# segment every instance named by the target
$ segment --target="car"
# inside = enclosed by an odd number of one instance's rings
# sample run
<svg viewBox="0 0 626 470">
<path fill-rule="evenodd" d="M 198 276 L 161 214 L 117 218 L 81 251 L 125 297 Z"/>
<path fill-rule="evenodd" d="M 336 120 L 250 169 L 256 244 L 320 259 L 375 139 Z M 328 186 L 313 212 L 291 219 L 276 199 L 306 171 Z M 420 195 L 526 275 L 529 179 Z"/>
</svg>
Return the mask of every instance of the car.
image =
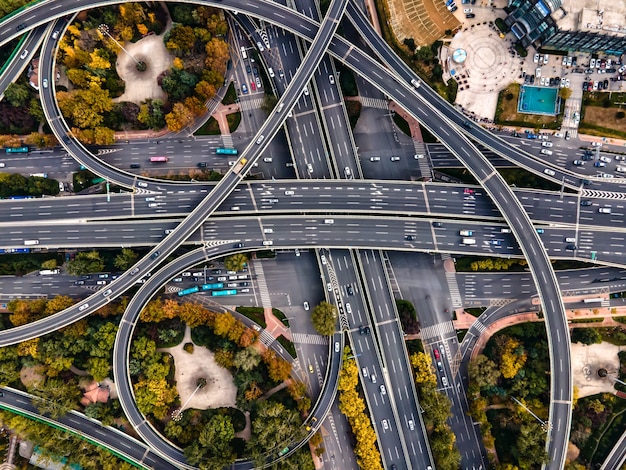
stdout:
<svg viewBox="0 0 626 470">
<path fill-rule="evenodd" d="M 443 223 L 441 222 L 434 221 L 436 222 L 432 222 L 432 226 L 435 228 L 439 228 L 443 227 Z"/>
<path fill-rule="evenodd" d="M 572 66 L 573 64 L 573 58 L 571 57 L 567 57 L 566 60 L 566 65 L 568 66 Z"/>
<path fill-rule="evenodd" d="M 475 191 L 473 189 L 469 188 L 464 188 L 463 193 L 465 195 L 474 195 L 475 193 Z"/>
<path fill-rule="evenodd" d="M 471 230 L 463 229 L 465 230 L 460 230 L 459 233 L 460 236 L 473 236 L 473 231 Z"/>
<path fill-rule="evenodd" d="M 566 249 L 571 251 L 575 251 L 577 250 L 577 246 L 574 244 L 568 244 L 566 247 Z"/>
<path fill-rule="evenodd" d="M 553 147 L 553 143 L 551 142 L 542 142 L 542 147 Z"/>
<path fill-rule="evenodd" d="M 449 386 L 448 385 L 448 381 L 446 377 L 444 376 L 443 375 L 441 379 L 442 381 L 442 385 L 445 387 Z"/>
<path fill-rule="evenodd" d="M 112 291 L 112 289 L 107 289 L 107 290 L 103 292 L 103 296 L 106 297 L 110 295 L 111 295 Z"/>
<path fill-rule="evenodd" d="M 368 371 L 366 367 L 363 367 L 362 369 L 362 373 L 363 377 L 368 377 Z"/>
<path fill-rule="evenodd" d="M 621 173 L 626 173 L 626 167 L 622 166 L 617 166 L 616 168 L 616 172 Z"/>
<path fill-rule="evenodd" d="M 475 14 L 471 13 L 465 15 L 466 19 L 471 19 L 475 18 Z"/>
<path fill-rule="evenodd" d="M 411 431 L 414 431 L 415 429 L 414 421 L 412 420 L 408 420 L 408 426 Z"/>
<path fill-rule="evenodd" d="M 537 53 L 535 53 L 533 57 L 533 61 L 534 63 L 538 63 L 539 59 L 539 54 Z"/>
<path fill-rule="evenodd" d="M 335 342 L 334 349 L 334 350 L 337 354 L 340 350 L 340 344 L 339 342 Z"/>
<path fill-rule="evenodd" d="M 536 231 L 538 234 L 542 234 L 546 232 L 545 231 L 543 228 L 537 228 Z"/>
<path fill-rule="evenodd" d="M 246 70 L 247 74 L 252 74 L 252 69 L 250 65 L 246 65 Z"/>
<path fill-rule="evenodd" d="M 136 267 L 132 270 L 131 270 L 130 274 L 131 276 L 135 275 L 139 272 L 140 268 L 138 267 Z"/>
<path fill-rule="evenodd" d="M 580 205 L 583 206 L 592 206 L 593 202 L 590 200 L 581 200 Z"/>
<path fill-rule="evenodd" d="M 140 168 L 140 164 L 139 164 L 134 163 L 130 165 L 131 170 L 132 169 L 136 169 Z"/>
<path fill-rule="evenodd" d="M 555 171 L 551 169 L 546 168 L 545 170 L 544 168 L 544 173 L 547 175 L 551 176 L 555 176 Z"/>
<path fill-rule="evenodd" d="M 255 91 L 256 90 L 256 86 L 254 81 L 251 81 L 250 83 L 250 87 L 252 91 Z"/>
<path fill-rule="evenodd" d="M 244 84 L 242 84 L 241 87 L 242 92 L 245 94 L 249 93 L 248 92 L 247 86 Z"/>
<path fill-rule="evenodd" d="M 434 347 L 433 352 L 435 359 L 439 360 L 441 357 L 439 350 L 436 347 L 435 349 Z"/>
<path fill-rule="evenodd" d="M 42 81 L 43 88 L 48 88 L 48 79 L 46 78 L 45 77 Z"/>
<path fill-rule="evenodd" d="M 147 188 L 148 186 L 149 185 L 145 182 L 139 181 L 138 183 L 137 181 L 137 186 Z"/>
<path fill-rule="evenodd" d="M 259 41 L 257 41 L 257 43 L 256 43 L 258 48 L 260 52 L 262 52 L 266 49 L 262 46 L 264 45 Z"/>
<path fill-rule="evenodd" d="M 394 156 L 390 157 L 390 159 L 392 162 L 396 162 L 400 160 L 400 157 L 398 156 Z"/>
<path fill-rule="evenodd" d="M 272 163 L 273 159 L 272 157 L 264 157 L 263 160 L 263 162 L 268 163 Z"/>
<path fill-rule="evenodd" d="M 589 68 L 593 69 L 594 68 L 596 67 L 596 60 L 595 58 L 591 58 L 590 61 Z"/>
<path fill-rule="evenodd" d="M 296 257 L 300 257 L 301 255 L 300 250 L 297 248 L 295 248 L 295 255 Z"/>
<path fill-rule="evenodd" d="M 17 31 L 20 31 L 26 28 L 27 24 L 26 23 L 22 23 L 20 24 L 16 27 Z"/>
<path fill-rule="evenodd" d="M 327 289 L 329 292 L 332 291 L 333 287 L 332 288 L 332 284 L 333 283 L 329 282 L 327 284 Z"/>
<path fill-rule="evenodd" d="M 541 68 L 539 67 L 536 68 L 536 72 L 535 74 L 537 78 L 540 78 L 541 76 Z"/>
<path fill-rule="evenodd" d="M 303 304 L 304 309 L 307 311 L 310 309 L 310 305 L 309 305 L 308 301 L 304 301 Z"/>
<path fill-rule="evenodd" d="M 622 155 L 617 155 L 613 158 L 617 161 L 622 161 L 626 160 L 626 156 Z"/>
<path fill-rule="evenodd" d="M 562 66 L 566 66 L 567 62 L 567 56 L 563 56 L 562 61 Z"/>
<path fill-rule="evenodd" d="M 405 240 L 410 241 L 412 241 L 416 240 L 416 236 L 414 235 L 406 235 L 405 238 Z"/>
<path fill-rule="evenodd" d="M 415 160 L 424 158 L 424 154 L 415 154 L 414 157 Z"/>
<path fill-rule="evenodd" d="M 348 314 L 352 314 L 351 304 L 347 303 L 345 305 L 345 308 Z"/>
<path fill-rule="evenodd" d="M 262 84 L 260 78 L 258 77 L 256 77 L 255 80 L 256 85 L 258 89 L 262 88 Z"/>
<path fill-rule="evenodd" d="M 347 179 L 352 179 L 353 177 L 351 170 L 349 167 L 345 167 L 344 170 L 344 174 Z"/>
<path fill-rule="evenodd" d="M 611 163 L 612 159 L 608 157 L 604 156 L 600 156 L 599 160 L 606 163 Z"/>
<path fill-rule="evenodd" d="M 307 170 L 309 173 L 313 173 L 313 167 L 311 163 L 307 163 Z"/>
<path fill-rule="evenodd" d="M 546 53 L 543 58 L 543 64 L 546 65 L 547 65 L 549 60 L 549 57 Z"/>
<path fill-rule="evenodd" d="M 502 245 L 502 241 L 500 240 L 491 240 L 490 243 L 491 245 L 496 246 L 500 246 Z"/>
<path fill-rule="evenodd" d="M 381 395 L 386 395 L 387 392 L 386 391 L 385 385 L 381 384 L 379 388 Z"/>
<path fill-rule="evenodd" d="M 453 13 L 458 10 L 458 7 L 457 6 L 453 4 L 452 8 L 449 10 Z"/>
<path fill-rule="evenodd" d="M 535 80 L 535 75 L 531 75 L 530 78 L 530 84 L 534 84 Z"/>
<path fill-rule="evenodd" d="M 584 161 L 589 161 L 594 159 L 593 155 L 584 155 L 580 158 Z"/>
<path fill-rule="evenodd" d="M 372 374 L 370 377 L 373 384 L 376 384 L 377 383 L 377 379 L 376 375 Z"/>
<path fill-rule="evenodd" d="M 389 429 L 389 425 L 387 420 L 385 419 L 381 421 L 381 422 L 383 429 L 383 430 L 387 430 Z"/>
<path fill-rule="evenodd" d="M 325 265 L 327 264 L 327 260 L 325 256 L 325 255 L 322 254 L 320 257 L 322 264 Z"/>
<path fill-rule="evenodd" d="M 287 196 L 290 196 L 295 194 L 296 193 L 292 190 L 287 190 L 283 193 Z"/>
<path fill-rule="evenodd" d="M 95 283 L 98 285 L 106 285 L 107 281 L 105 280 L 99 280 Z"/>
<path fill-rule="evenodd" d="M 540 85 L 542 86 L 547 85 L 546 81 L 546 77 L 541 77 L 540 81 Z"/>
<path fill-rule="evenodd" d="M 472 13 L 472 9 L 470 8 L 466 8 L 462 11 L 465 13 Z"/>
<path fill-rule="evenodd" d="M 74 285 L 84 285 L 85 283 L 85 281 L 83 280 L 76 280 L 78 281 L 74 281 Z"/>
<path fill-rule="evenodd" d="M 89 308 L 89 304 L 87 303 L 84 304 L 79 307 L 79 311 L 83 311 L 88 308 Z"/>
<path fill-rule="evenodd" d="M 174 283 L 179 283 L 183 282 L 183 278 L 181 277 L 175 277 L 177 278 L 173 278 L 172 281 Z"/>
<path fill-rule="evenodd" d="M 248 281 L 244 281 L 239 283 L 239 286 L 244 287 L 248 287 L 252 284 Z"/>
<path fill-rule="evenodd" d="M 278 70 L 280 79 L 283 79 L 284 77 L 284 73 L 282 69 L 280 69 Z"/>
<path fill-rule="evenodd" d="M 372 162 L 376 162 L 380 161 L 380 157 L 378 156 L 373 156 L 368 159 Z"/>
<path fill-rule="evenodd" d="M 28 55 L 29 51 L 25 49 L 20 56 L 20 59 L 25 59 Z"/>
<path fill-rule="evenodd" d="M 309 96 L 309 91 L 307 86 L 306 86 L 303 88 L 303 92 L 305 96 Z"/>
<path fill-rule="evenodd" d="M 275 76 L 275 74 L 272 68 L 270 66 L 268 69 L 268 75 L 272 78 L 276 77 Z"/>
<path fill-rule="evenodd" d="M 569 88 L 570 86 L 570 80 L 571 79 L 567 78 L 565 80 L 565 88 Z"/>
<path fill-rule="evenodd" d="M 335 83 L 335 79 L 333 75 L 331 75 L 333 74 L 329 75 L 329 81 L 331 85 L 334 85 Z"/>
<path fill-rule="evenodd" d="M 441 361 L 437 361 L 437 369 L 441 372 L 443 372 L 443 366 Z"/>
<path fill-rule="evenodd" d="M 242 248 L 246 245 L 243 243 L 236 243 L 232 246 L 235 248 Z"/>
<path fill-rule="evenodd" d="M 611 214 L 611 207 L 600 207 L 599 209 L 598 207 L 598 212 L 601 213 L 607 214 Z"/>
<path fill-rule="evenodd" d="M 595 141 L 591 143 L 592 147 L 602 147 L 602 142 L 597 142 Z"/>
<path fill-rule="evenodd" d="M 184 277 L 189 277 L 193 274 L 190 272 L 183 272 L 181 275 Z"/>
<path fill-rule="evenodd" d="M 314 369 L 312 365 L 313 364 L 309 364 L 309 371 L 310 373 L 314 373 Z"/>
<path fill-rule="evenodd" d="M 576 166 L 583 166 L 585 162 L 581 160 L 574 160 L 573 163 Z"/>
<path fill-rule="evenodd" d="M 598 161 L 594 162 L 594 167 L 606 167 L 606 163 L 601 161 Z"/>
<path fill-rule="evenodd" d="M 354 291 L 352 286 L 350 285 L 348 285 L 346 289 L 347 290 L 347 294 L 351 296 L 354 295 Z"/>
</svg>

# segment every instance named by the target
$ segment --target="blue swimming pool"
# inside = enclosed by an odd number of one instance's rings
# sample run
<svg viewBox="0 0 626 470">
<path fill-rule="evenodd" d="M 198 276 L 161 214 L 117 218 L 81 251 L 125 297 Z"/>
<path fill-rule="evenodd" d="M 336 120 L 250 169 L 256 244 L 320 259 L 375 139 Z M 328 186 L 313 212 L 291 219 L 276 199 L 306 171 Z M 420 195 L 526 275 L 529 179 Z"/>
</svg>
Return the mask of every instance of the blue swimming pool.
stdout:
<svg viewBox="0 0 626 470">
<path fill-rule="evenodd" d="M 518 104 L 518 112 L 522 113 L 548 115 L 557 115 L 559 110 L 559 103 L 558 88 L 527 86 L 521 86 Z"/>
</svg>

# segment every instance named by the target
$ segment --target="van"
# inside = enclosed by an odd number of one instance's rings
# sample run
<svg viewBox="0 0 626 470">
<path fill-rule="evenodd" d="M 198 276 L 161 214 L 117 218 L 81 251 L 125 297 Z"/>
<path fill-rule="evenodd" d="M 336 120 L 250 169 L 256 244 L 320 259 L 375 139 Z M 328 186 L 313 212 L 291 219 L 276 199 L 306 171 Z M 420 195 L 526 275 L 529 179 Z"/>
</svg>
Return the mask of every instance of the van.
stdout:
<svg viewBox="0 0 626 470">
<path fill-rule="evenodd" d="M 463 238 L 462 243 L 466 245 L 474 245 L 476 244 L 476 240 L 473 238 Z"/>
<path fill-rule="evenodd" d="M 264 228 L 263 232 L 266 233 L 273 233 L 273 229 L 271 228 Z"/>
<path fill-rule="evenodd" d="M 326 224 L 334 224 L 334 219 L 325 219 L 324 222 Z"/>
<path fill-rule="evenodd" d="M 264 246 L 269 246 L 273 245 L 273 241 L 271 240 L 266 240 L 262 242 Z"/>
</svg>

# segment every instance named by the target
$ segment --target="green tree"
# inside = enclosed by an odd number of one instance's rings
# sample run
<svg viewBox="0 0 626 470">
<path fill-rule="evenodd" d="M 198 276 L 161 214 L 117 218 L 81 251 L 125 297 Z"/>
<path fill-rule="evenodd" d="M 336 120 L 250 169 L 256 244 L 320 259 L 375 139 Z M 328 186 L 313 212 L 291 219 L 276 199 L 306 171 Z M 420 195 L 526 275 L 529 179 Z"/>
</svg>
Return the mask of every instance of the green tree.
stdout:
<svg viewBox="0 0 626 470">
<path fill-rule="evenodd" d="M 115 257 L 114 264 L 117 268 L 124 271 L 128 269 L 134 265 L 138 258 L 138 254 L 129 248 L 123 248 L 121 252 Z"/>
<path fill-rule="evenodd" d="M 102 271 L 105 264 L 99 253 L 94 250 L 89 252 L 82 252 L 78 253 L 73 261 L 68 262 L 66 270 L 71 275 L 82 275 L 90 273 Z"/>
<path fill-rule="evenodd" d="M 474 383 L 481 388 L 491 387 L 496 385 L 501 374 L 496 364 L 486 356 L 481 354 L 476 357 L 468 366 L 468 370 L 471 382 Z"/>
<path fill-rule="evenodd" d="M 259 364 L 261 360 L 261 356 L 255 349 L 251 347 L 247 347 L 247 348 L 237 351 L 233 359 L 233 365 L 239 369 L 246 371 L 250 371 L 256 368 Z"/>
<path fill-rule="evenodd" d="M 53 258 L 54 259 L 47 260 L 43 262 L 42 263 L 41 265 L 42 269 L 56 269 L 57 267 L 57 260 Z"/>
<path fill-rule="evenodd" d="M 597 329 L 593 328 L 573 328 L 571 335 L 571 343 L 580 343 L 588 345 L 594 344 L 598 344 L 602 342 L 602 337 Z"/>
<path fill-rule="evenodd" d="M 76 408 L 81 394 L 77 384 L 72 380 L 65 380 L 48 378 L 42 386 L 36 387 L 29 390 L 30 393 L 39 398 L 33 401 L 33 403 L 41 413 L 47 414 L 54 419 L 64 415 L 69 411 Z"/>
<path fill-rule="evenodd" d="M 12 106 L 17 107 L 25 106 L 29 101 L 30 96 L 30 92 L 27 86 L 22 84 L 16 83 L 10 83 L 5 91 L 5 97 Z"/>
<path fill-rule="evenodd" d="M 103 380 L 108 377 L 111 369 L 110 360 L 108 359 L 97 357 L 91 357 L 88 361 L 88 371 L 91 376 L 98 382 Z"/>
<path fill-rule="evenodd" d="M 241 271 L 247 266 L 248 262 L 248 258 L 245 254 L 241 253 L 237 253 L 224 259 L 224 265 L 227 270 L 234 271 Z"/>
<path fill-rule="evenodd" d="M 335 332 L 337 316 L 337 310 L 334 306 L 326 302 L 322 302 L 314 308 L 311 315 L 311 320 L 314 327 L 319 333 L 326 336 L 330 336 Z"/>
</svg>

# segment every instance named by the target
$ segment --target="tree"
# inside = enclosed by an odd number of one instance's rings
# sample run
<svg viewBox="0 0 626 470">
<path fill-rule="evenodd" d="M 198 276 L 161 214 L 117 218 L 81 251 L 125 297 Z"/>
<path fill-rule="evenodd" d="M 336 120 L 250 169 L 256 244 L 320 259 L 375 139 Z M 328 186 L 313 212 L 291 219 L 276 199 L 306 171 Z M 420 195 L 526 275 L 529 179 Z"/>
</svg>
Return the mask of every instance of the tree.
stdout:
<svg viewBox="0 0 626 470">
<path fill-rule="evenodd" d="M 165 117 L 165 119 L 168 129 L 173 132 L 178 132 L 187 126 L 193 123 L 194 117 L 193 112 L 182 103 L 175 103 L 172 112 L 168 113 Z"/>
<path fill-rule="evenodd" d="M 247 266 L 248 262 L 248 258 L 245 254 L 241 253 L 237 253 L 224 259 L 224 265 L 227 270 L 234 271 L 241 271 Z"/>
<path fill-rule="evenodd" d="M 42 386 L 30 389 L 29 392 L 39 398 L 33 401 L 33 403 L 41 413 L 46 414 L 55 419 L 65 414 L 69 411 L 76 408 L 80 397 L 80 392 L 77 384 L 72 380 L 67 381 L 53 378 L 48 378 Z"/>
<path fill-rule="evenodd" d="M 108 377 L 111 369 L 110 360 L 108 359 L 96 357 L 93 357 L 88 360 L 88 371 L 91 376 L 98 382 L 103 380 Z"/>
<path fill-rule="evenodd" d="M 500 359 L 499 367 L 503 377 L 507 379 L 515 377 L 519 371 L 523 368 L 526 362 L 527 356 L 519 340 L 504 335 L 497 338 L 497 341 L 499 345 Z"/>
<path fill-rule="evenodd" d="M 330 336 L 335 332 L 337 316 L 337 310 L 334 306 L 326 302 L 322 302 L 314 308 L 311 315 L 311 320 L 314 327 L 319 333 L 326 336 Z"/>
<path fill-rule="evenodd" d="M 66 309 L 74 305 L 75 301 L 74 299 L 68 296 L 63 296 L 59 295 L 47 301 L 44 312 L 47 315 L 51 315 L 57 313 Z"/>
<path fill-rule="evenodd" d="M 229 57 L 229 50 L 228 45 L 223 39 L 213 38 L 205 46 L 206 57 L 205 62 L 205 67 L 219 74 L 223 78 L 226 71 L 226 64 Z"/>
<path fill-rule="evenodd" d="M 73 261 L 68 262 L 66 270 L 71 275 L 82 275 L 90 273 L 102 271 L 105 265 L 100 255 L 97 251 L 94 250 L 89 252 L 82 252 L 78 253 Z"/>
<path fill-rule="evenodd" d="M 573 328 L 571 335 L 571 343 L 580 343 L 588 345 L 594 344 L 598 344 L 602 342 L 602 337 L 598 330 L 594 328 Z"/>
<path fill-rule="evenodd" d="M 54 259 L 47 260 L 43 262 L 42 261 L 41 268 L 44 269 L 50 269 L 48 270 L 56 269 L 57 267 L 57 260 L 53 258 Z"/>
<path fill-rule="evenodd" d="M 11 106 L 18 107 L 25 106 L 29 101 L 30 96 L 30 92 L 27 86 L 22 84 L 16 83 L 10 83 L 5 91 L 5 97 Z"/>
<path fill-rule="evenodd" d="M 572 92 L 571 88 L 567 87 L 560 89 L 560 95 L 561 97 L 564 101 L 570 98 L 572 94 Z"/>
<path fill-rule="evenodd" d="M 474 360 L 470 362 L 468 369 L 470 381 L 481 388 L 491 387 L 496 385 L 501 374 L 496 364 L 486 356 L 481 354 L 477 356 Z"/>
<path fill-rule="evenodd" d="M 247 347 L 247 348 L 237 351 L 233 359 L 233 365 L 239 369 L 246 371 L 250 371 L 256 368 L 259 364 L 261 360 L 261 356 L 259 354 L 255 349 L 251 347 Z"/>
<path fill-rule="evenodd" d="M 263 354 L 263 360 L 267 367 L 269 377 L 274 381 L 280 383 L 289 378 L 291 371 L 291 364 L 280 357 L 272 350 L 268 349 Z"/>
<path fill-rule="evenodd" d="M 134 265 L 138 258 L 138 254 L 129 248 L 123 248 L 121 252 L 115 257 L 114 264 L 117 268 L 124 271 L 128 269 Z"/>
</svg>

